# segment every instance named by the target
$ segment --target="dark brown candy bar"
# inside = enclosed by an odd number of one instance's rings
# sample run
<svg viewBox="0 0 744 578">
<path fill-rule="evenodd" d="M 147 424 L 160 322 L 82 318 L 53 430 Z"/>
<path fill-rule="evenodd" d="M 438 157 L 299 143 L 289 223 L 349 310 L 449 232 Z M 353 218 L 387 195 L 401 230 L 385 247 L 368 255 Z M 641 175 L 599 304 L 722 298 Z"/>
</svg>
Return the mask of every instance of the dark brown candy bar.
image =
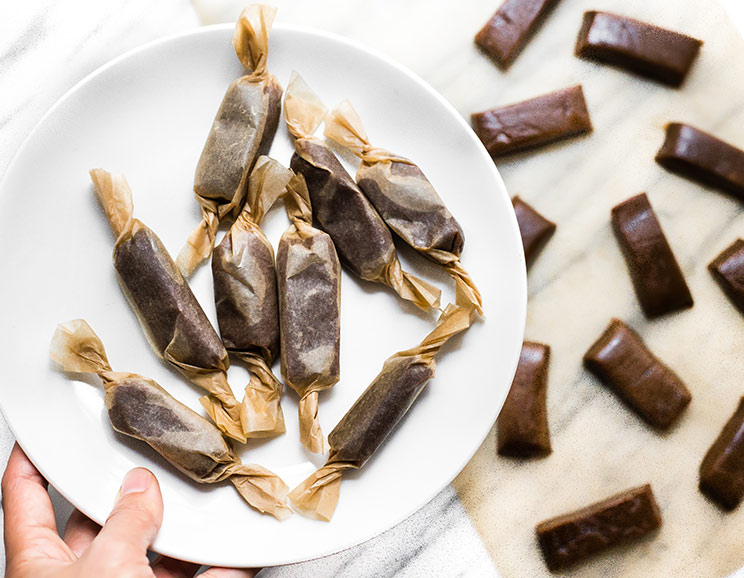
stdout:
<svg viewBox="0 0 744 578">
<path fill-rule="evenodd" d="M 474 282 L 460 262 L 460 256 L 465 242 L 462 229 L 422 170 L 410 160 L 371 145 L 362 122 L 350 102 L 346 99 L 325 117 L 325 136 L 350 150 L 362 160 L 355 178 L 358 186 L 370 201 L 388 227 L 409 245 L 422 255 L 442 266 L 455 281 L 458 303 L 471 303 L 482 314 L 482 299 Z"/>
<path fill-rule="evenodd" d="M 496 64 L 502 68 L 507 68 L 519 54 L 543 21 L 558 2 L 558 0 L 505 0 L 486 24 L 475 37 L 475 44 L 492 58 Z"/>
<path fill-rule="evenodd" d="M 498 453 L 505 456 L 526 457 L 546 455 L 551 452 L 550 436 L 547 417 L 546 397 L 547 391 L 547 374 L 550 356 L 550 347 L 539 343 L 525 342 L 522 347 L 517 371 L 507 398 L 497 421 Z"/>
<path fill-rule="evenodd" d="M 583 358 L 585 367 L 609 387 L 641 417 L 652 426 L 665 430 L 672 425 L 691 401 L 691 394 L 678 376 L 649 350 L 639 335 L 623 322 L 614 318 L 599 339 L 592 345 Z"/>
<path fill-rule="evenodd" d="M 412 405 L 425 386 L 434 375 L 436 364 L 435 356 L 449 339 L 467 329 L 473 323 L 474 311 L 473 307 L 460 307 L 450 304 L 443 312 L 436 327 L 418 346 L 395 354 L 386 360 L 380 373 L 339 422 L 329 436 L 330 453 L 326 464 L 315 472 L 290 493 L 290 499 L 297 510 L 308 516 L 328 521 L 332 517 L 338 499 L 340 479 L 346 469 L 360 469 L 380 447 Z"/>
<path fill-rule="evenodd" d="M 537 255 L 552 236 L 556 229 L 556 224 L 548 220 L 539 213 L 531 206 L 517 196 L 512 199 L 513 206 L 520 231 L 526 261 L 528 268 L 537 256 Z"/>
<path fill-rule="evenodd" d="M 676 259 L 645 193 L 631 198 L 613 208 L 611 214 L 614 231 L 624 255 L 635 291 L 646 318 L 654 318 L 673 311 L 693 307 L 693 299 Z"/>
<path fill-rule="evenodd" d="M 340 307 L 341 267 L 331 236 L 312 226 L 312 211 L 307 188 L 302 175 L 293 175 L 286 188 L 285 206 L 292 223 L 279 242 L 276 259 L 276 273 L 279 292 L 279 301 L 281 348 L 281 367 L 285 380 L 300 397 L 298 408 L 301 442 L 307 450 L 317 453 L 325 453 L 327 447 L 318 418 L 318 393 L 333 386 L 340 378 Z"/>
<path fill-rule="evenodd" d="M 238 79 L 229 86 L 216 117 L 196 169 L 194 188 L 198 197 L 214 200 L 217 205 L 229 205 L 237 194 L 243 200 L 247 188 L 248 176 L 256 160 L 260 155 L 267 154 L 273 141 L 280 116 L 282 88 L 273 76 L 257 82 L 249 76 Z"/>
<path fill-rule="evenodd" d="M 279 313 L 277 297 L 277 284 L 272 245 L 260 227 L 266 213 L 284 190 L 292 172 L 276 161 L 265 156 L 260 156 L 250 176 L 246 201 L 240 214 L 213 253 L 212 264 L 214 294 L 218 322 L 222 339 L 228 351 L 243 361 L 253 374 L 246 388 L 241 410 L 241 420 L 244 434 L 249 437 L 269 437 L 285 432 L 284 418 L 280 403 L 283 386 L 273 374 L 271 366 L 279 349 Z"/>
<path fill-rule="evenodd" d="M 314 220 L 332 239 L 342 263 L 364 280 L 386 284 L 400 296 L 425 311 L 439 306 L 441 290 L 402 270 L 390 231 L 381 217 L 324 141 L 313 137 L 313 133 L 326 115 L 326 107 L 297 73 L 293 73 L 285 95 L 284 114 L 289 131 L 295 138 L 295 150 L 290 165 L 295 172 L 303 175 L 309 192 Z"/>
<path fill-rule="evenodd" d="M 710 263 L 708 267 L 713 276 L 724 292 L 735 306 L 744 314 L 744 240 L 738 238 L 734 243 L 721 253 L 715 260 Z"/>
<path fill-rule="evenodd" d="M 666 128 L 666 138 L 655 158 L 658 163 L 667 170 L 699 183 L 724 191 L 744 200 L 744 151 L 690 125 L 678 123 L 669 123 Z"/>
<path fill-rule="evenodd" d="M 229 479 L 249 504 L 263 512 L 269 513 L 280 519 L 292 514 L 286 505 L 287 486 L 275 475 L 261 466 L 242 464 L 239 457 L 213 424 L 174 398 L 153 380 L 131 373 L 113 372 L 108 362 L 104 346 L 98 337 L 84 320 L 78 319 L 59 325 L 51 342 L 50 355 L 66 372 L 95 373 L 102 378 L 105 389 L 105 402 L 111 424 L 117 432 L 146 443 L 182 473 L 198 483 L 216 483 Z"/>
<path fill-rule="evenodd" d="M 359 468 L 367 461 L 390 433 L 434 374 L 434 365 L 431 360 L 420 360 L 413 358 L 397 358 L 385 363 L 383 370 L 375 379 L 329 435 L 329 441 L 335 461 L 353 462 Z"/>
<path fill-rule="evenodd" d="M 589 11 L 584 14 L 583 24 L 578 36 L 576 47 L 577 56 L 608 63 L 671 86 L 677 87 L 681 84 L 689 71 L 703 43 L 699 40 L 679 33 L 626 17 L 604 12 Z"/>
<path fill-rule="evenodd" d="M 122 289 L 150 344 L 155 352 L 195 384 L 210 394 L 199 400 L 215 423 L 226 435 L 245 443 L 240 417 L 240 406 L 227 381 L 228 353 L 184 278 L 157 235 L 133 216 L 131 189 L 123 176 L 109 173 L 99 168 L 90 171 L 97 195 L 112 229 L 117 237 L 113 253 L 114 266 Z"/>
<path fill-rule="evenodd" d="M 570 137 L 591 132 L 592 126 L 581 86 L 577 85 L 518 103 L 471 115 L 473 128 L 491 156 L 496 157 L 527 149 L 545 145 Z"/>
<path fill-rule="evenodd" d="M 276 280 L 272 247 L 263 235 L 244 235 L 242 230 L 235 234 L 241 234 L 239 251 L 234 248 L 232 231 L 226 234 L 220 244 L 215 248 L 212 261 L 215 301 L 220 332 L 227 351 L 239 353 L 253 353 L 261 356 L 270 365 L 279 349 L 279 329 Z"/>
<path fill-rule="evenodd" d="M 227 353 L 222 343 L 188 285 L 178 272 L 161 241 L 150 229 L 140 223 L 135 223 L 129 236 L 116 243 L 113 254 L 114 264 L 122 289 L 136 313 L 149 340 L 156 352 L 180 369 L 181 366 L 202 368 L 206 370 L 223 371 L 227 368 Z"/>
<path fill-rule="evenodd" d="M 546 564 L 551 571 L 562 570 L 609 549 L 638 539 L 660 527 L 662 523 L 661 514 L 650 485 L 647 484 L 618 494 L 579 510 L 540 523 L 536 529 L 539 542 Z"/>
<path fill-rule="evenodd" d="M 737 410 L 728 421 L 702 461 L 699 472 L 700 477 L 699 484 L 700 490 L 727 511 L 737 508 L 744 496 L 744 398 L 740 398 Z"/>
<path fill-rule="evenodd" d="M 277 80 L 267 69 L 269 35 L 276 11 L 274 6 L 252 4 L 243 10 L 237 22 L 233 37 L 233 45 L 240 61 L 250 73 L 232 82 L 226 91 L 197 164 L 194 181 L 194 191 L 202 213 L 202 221 L 189 237 L 177 260 L 180 269 L 186 277 L 211 254 L 219 222 L 228 215 L 237 216 L 243 206 L 249 185 L 249 175 L 260 155 L 267 155 L 275 136 L 281 110 L 282 87 Z"/>
<path fill-rule="evenodd" d="M 309 190 L 314 218 L 325 232 L 329 234 L 335 243 L 339 256 L 349 269 L 363 279 L 375 281 L 382 276 L 387 263 L 392 259 L 395 251 L 391 233 L 378 214 L 330 149 L 323 142 L 309 139 L 295 141 L 300 153 L 292 155 L 290 169 L 304 176 Z"/>
<path fill-rule="evenodd" d="M 236 456 L 217 428 L 191 409 L 177 401 L 153 381 L 137 376 L 132 376 L 106 384 L 105 401 L 111 425 L 117 432 L 145 442 L 183 473 L 195 481 L 205 483 L 221 481 L 228 476 L 227 467 L 236 461 Z"/>
</svg>

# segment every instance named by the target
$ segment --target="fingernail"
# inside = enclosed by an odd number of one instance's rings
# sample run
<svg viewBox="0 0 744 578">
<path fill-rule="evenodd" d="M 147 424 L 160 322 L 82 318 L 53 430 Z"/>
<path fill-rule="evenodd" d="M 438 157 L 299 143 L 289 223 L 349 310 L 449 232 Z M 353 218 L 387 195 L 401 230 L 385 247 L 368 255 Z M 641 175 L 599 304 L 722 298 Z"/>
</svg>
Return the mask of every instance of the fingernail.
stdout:
<svg viewBox="0 0 744 578">
<path fill-rule="evenodd" d="M 127 473 L 123 481 L 120 491 L 120 496 L 125 496 L 129 494 L 145 492 L 149 487 L 153 476 L 147 469 L 141 468 L 136 468 Z"/>
</svg>

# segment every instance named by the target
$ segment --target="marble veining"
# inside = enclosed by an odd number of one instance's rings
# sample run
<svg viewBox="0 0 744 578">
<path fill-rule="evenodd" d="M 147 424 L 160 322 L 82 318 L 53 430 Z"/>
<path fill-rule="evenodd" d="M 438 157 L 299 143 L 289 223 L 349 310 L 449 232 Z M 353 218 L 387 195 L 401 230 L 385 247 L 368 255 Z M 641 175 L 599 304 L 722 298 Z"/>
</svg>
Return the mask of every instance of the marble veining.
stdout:
<svg viewBox="0 0 744 578">
<path fill-rule="evenodd" d="M 716 2 L 652 2 L 645 0 L 564 0 L 505 74 L 473 47 L 473 37 L 497 7 L 499 0 L 473 0 L 459 4 L 440 0 L 357 0 L 278 0 L 278 21 L 310 26 L 345 35 L 374 48 L 411 68 L 438 90 L 464 115 L 583 83 L 595 133 L 497 162 L 511 195 L 520 195 L 559 228 L 530 271 L 527 337 L 552 345 L 547 404 L 555 453 L 548 459 L 523 462 L 496 457 L 493 431 L 453 487 L 449 487 L 415 515 L 383 535 L 353 549 L 311 562 L 264 570 L 260 577 L 329 576 L 349 577 L 488 576 L 549 576 L 537 550 L 533 527 L 537 522 L 639 483 L 651 481 L 666 521 L 659 537 L 576 570 L 575 576 L 665 575 L 697 576 L 703 567 L 709 575 L 722 576 L 744 563 L 741 522 L 744 511 L 724 516 L 697 493 L 697 465 L 741 394 L 740 368 L 731 361 L 740 358 L 744 321 L 721 293 L 704 266 L 744 231 L 741 202 L 670 175 L 655 165 L 653 155 L 663 140 L 663 124 L 671 119 L 689 122 L 744 147 L 744 63 L 731 54 L 741 54 L 742 43 Z M 187 0 L 63 0 L 5 3 L 0 9 L 0 173 L 4 170 L 19 144 L 54 101 L 89 72 L 124 51 L 152 39 L 198 24 L 197 13 L 205 23 L 233 21 L 245 3 L 241 0 Z M 693 393 L 693 402 L 677 427 L 661 436 L 647 428 L 581 367 L 581 356 L 614 314 L 639 331 L 651 350 L 680 374 Z M 675 91 L 615 69 L 573 57 L 573 48 L 584 9 L 612 10 L 702 37 L 706 42 L 691 75 L 681 90 Z M 695 308 L 648 323 L 641 314 L 622 257 L 609 225 L 609 210 L 615 203 L 646 190 L 696 300 Z M 14 438 L 0 420 L 0 460 L 7 457 Z M 60 526 L 71 508 L 52 491 Z M 735 0 L 726 2 L 744 30 L 744 7 Z"/>
</svg>

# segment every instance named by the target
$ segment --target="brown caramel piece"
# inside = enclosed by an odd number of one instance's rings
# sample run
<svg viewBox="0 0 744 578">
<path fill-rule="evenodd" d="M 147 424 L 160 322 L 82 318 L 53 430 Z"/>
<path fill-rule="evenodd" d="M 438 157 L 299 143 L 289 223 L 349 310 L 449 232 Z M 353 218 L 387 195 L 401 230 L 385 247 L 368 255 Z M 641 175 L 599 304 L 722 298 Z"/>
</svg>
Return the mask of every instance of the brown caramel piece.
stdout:
<svg viewBox="0 0 744 578">
<path fill-rule="evenodd" d="M 443 267 L 455 281 L 458 295 L 459 303 L 471 303 L 482 314 L 482 299 L 474 282 L 460 262 L 460 256 L 465 242 L 462 229 L 421 169 L 410 160 L 372 145 L 361 120 L 348 100 L 340 103 L 325 118 L 325 136 L 354 153 L 362 161 L 357 172 L 356 180 L 359 187 L 375 208 L 388 227 L 417 252 Z"/>
<path fill-rule="evenodd" d="M 704 458 L 700 467 L 700 475 L 699 486 L 701 491 L 727 511 L 737 508 L 744 496 L 744 398 L 741 398 L 737 410 L 728 421 Z"/>
<path fill-rule="evenodd" d="M 548 144 L 571 137 L 591 132 L 592 126 L 581 86 L 578 85 L 521 102 L 471 115 L 473 129 L 492 157 L 496 157 Z"/>
<path fill-rule="evenodd" d="M 548 220 L 539 213 L 531 206 L 517 196 L 512 199 L 513 206 L 520 231 L 527 266 L 529 267 L 542 249 L 552 236 L 556 229 L 556 224 Z"/>
<path fill-rule="evenodd" d="M 187 283 L 157 235 L 133 216 L 131 190 L 123 175 L 109 173 L 101 169 L 90 170 L 95 191 L 117 240 L 114 245 L 113 262 L 123 292 L 136 315 L 149 342 L 156 354 L 209 394 L 200 399 L 210 417 L 223 432 L 244 444 L 246 438 L 241 425 L 240 406 L 227 381 L 228 353 Z"/>
<path fill-rule="evenodd" d="M 661 514 L 650 485 L 647 484 L 618 494 L 579 510 L 540 523 L 536 529 L 540 547 L 547 565 L 551 571 L 562 570 L 594 556 L 607 549 L 634 541 L 659 528 L 662 523 Z"/>
<path fill-rule="evenodd" d="M 611 64 L 659 82 L 675 87 L 680 86 L 688 73 L 703 43 L 699 40 L 680 33 L 626 17 L 604 12 L 589 11 L 584 14 L 583 24 L 578 36 L 576 47 L 577 56 Z"/>
<path fill-rule="evenodd" d="M 725 250 L 713 261 L 707 267 L 724 292 L 735 306 L 744 314 L 744 240 L 738 238 L 734 243 Z"/>
<path fill-rule="evenodd" d="M 214 120 L 197 165 L 194 180 L 194 191 L 202 213 L 202 221 L 190 235 L 177 260 L 179 268 L 185 276 L 190 275 L 199 264 L 211 255 L 219 223 L 227 216 L 237 217 L 245 201 L 249 185 L 249 176 L 259 156 L 268 154 L 275 136 L 281 110 L 282 87 L 277 80 L 267 69 L 269 35 L 276 11 L 275 6 L 252 4 L 245 8 L 238 19 L 233 36 L 233 44 L 237 57 L 250 73 L 237 79 L 229 85 Z"/>
<path fill-rule="evenodd" d="M 519 363 L 511 388 L 497 421 L 498 445 L 498 453 L 505 456 L 522 457 L 542 456 L 551 453 L 550 436 L 547 417 L 546 397 L 547 391 L 547 375 L 550 356 L 550 346 L 526 341 L 522 347 Z"/>
<path fill-rule="evenodd" d="M 646 317 L 653 318 L 678 310 L 693 307 L 693 300 L 683 274 L 645 193 L 631 198 L 613 208 L 611 214 L 613 228 L 624 255 L 636 294 Z"/>
<path fill-rule="evenodd" d="M 282 373 L 287 383 L 300 397 L 298 408 L 301 444 L 311 452 L 324 453 L 328 450 L 318 419 L 319 392 L 328 389 L 338 382 L 340 375 L 340 307 L 341 267 L 331 236 L 312 226 L 312 210 L 306 184 L 302 175 L 294 175 L 287 185 L 285 197 L 285 206 L 292 223 L 279 241 L 276 260 L 276 270 L 279 298 Z"/>
<path fill-rule="evenodd" d="M 342 263 L 350 270 L 364 280 L 388 285 L 401 297 L 425 311 L 438 307 L 441 294 L 439 289 L 402 269 L 390 230 L 374 207 L 342 165 L 325 141 L 315 138 L 313 134 L 326 115 L 326 107 L 298 74 L 294 73 L 285 94 L 284 114 L 290 134 L 294 136 L 295 151 L 290 162 L 291 169 L 304 177 L 312 204 L 313 222 L 330 235 Z"/>
<path fill-rule="evenodd" d="M 558 2 L 558 0 L 505 0 L 499 8 L 475 37 L 475 43 L 482 50 L 501 68 L 505 69 L 511 64 Z"/>
<path fill-rule="evenodd" d="M 331 519 L 338 500 L 341 478 L 345 470 L 361 468 L 380 447 L 406 413 L 410 410 L 415 400 L 434 375 L 436 366 L 436 356 L 444 344 L 451 338 L 469 328 L 474 318 L 474 309 L 470 307 L 459 307 L 451 304 L 446 307 L 433 331 L 417 347 L 396 353 L 384 362 L 382 370 L 349 410 L 341 419 L 329 436 L 330 452 L 327 462 L 290 493 L 290 499 L 296 510 L 306 516 L 327 521 Z"/>
<path fill-rule="evenodd" d="M 691 401 L 691 394 L 685 385 L 673 371 L 654 356 L 637 333 L 619 319 L 613 319 L 605 331 L 586 353 L 583 359 L 585 367 L 609 387 L 632 409 L 649 424 L 660 429 L 670 428 Z"/>
<path fill-rule="evenodd" d="M 744 151 L 692 126 L 679 123 L 669 123 L 666 128 L 666 138 L 655 158 L 656 162 L 669 171 L 694 181 L 729 193 L 744 201 Z"/>
<path fill-rule="evenodd" d="M 102 380 L 105 390 L 105 403 L 112 428 L 121 434 L 144 442 L 183 474 L 200 483 L 218 483 L 229 479 L 244 499 L 256 509 L 282 519 L 292 514 L 286 503 L 288 489 L 279 477 L 261 466 L 244 464 L 216 426 L 174 398 L 153 380 L 131 373 L 112 371 L 102 342 L 85 321 L 78 319 L 57 326 L 50 348 L 50 356 L 68 372 L 97 374 Z"/>
</svg>

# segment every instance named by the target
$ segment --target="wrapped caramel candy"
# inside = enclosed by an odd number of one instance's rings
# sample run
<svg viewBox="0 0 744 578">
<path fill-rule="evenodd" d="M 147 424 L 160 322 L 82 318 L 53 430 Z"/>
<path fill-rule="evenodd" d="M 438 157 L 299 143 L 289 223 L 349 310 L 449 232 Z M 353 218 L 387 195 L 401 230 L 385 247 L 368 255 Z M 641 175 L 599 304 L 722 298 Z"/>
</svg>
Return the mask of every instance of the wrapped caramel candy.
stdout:
<svg viewBox="0 0 744 578">
<path fill-rule="evenodd" d="M 97 195 L 117 239 L 113 251 L 114 266 L 122 288 L 154 351 L 195 384 L 209 393 L 200 400 L 215 424 L 227 435 L 241 442 L 247 441 L 240 420 L 240 406 L 227 382 L 228 356 L 227 351 L 183 277 L 160 240 L 147 226 L 132 217 L 133 210 L 130 187 L 122 175 L 109 173 L 101 169 L 94 169 L 90 173 Z"/>
<path fill-rule="evenodd" d="M 325 123 L 325 136 L 350 150 L 362 160 L 356 176 L 358 186 L 373 205 L 387 225 L 410 246 L 426 257 L 444 267 L 458 286 L 458 294 L 466 300 L 462 305 L 471 304 L 482 314 L 481 296 L 473 281 L 461 264 L 460 257 L 464 242 L 463 231 L 420 168 L 410 160 L 370 145 L 366 132 L 355 110 L 348 101 L 344 101 L 328 114 Z"/>
<path fill-rule="evenodd" d="M 186 277 L 212 253 L 218 226 L 221 219 L 231 213 L 237 215 L 244 202 L 248 185 L 248 177 L 259 155 L 268 153 L 275 135 L 280 115 L 282 88 L 274 76 L 267 71 L 269 33 L 276 13 L 276 7 L 255 4 L 247 7 L 238 19 L 233 37 L 233 45 L 240 61 L 251 73 L 236 80 L 229 86 L 215 118 L 197 166 L 195 175 L 194 190 L 202 212 L 202 222 L 192 233 L 177 259 L 178 267 Z"/>
<path fill-rule="evenodd" d="M 339 260 L 332 240 L 328 234 L 313 227 L 311 205 L 304 177 L 300 174 L 293 176 L 287 187 L 285 203 L 292 224 L 281 238 L 277 252 L 277 273 L 281 335 L 281 366 L 284 379 L 300 396 L 299 407 L 300 439 L 304 447 L 314 453 L 326 453 L 327 446 L 318 421 L 318 392 L 331 387 L 339 380 L 340 330 L 340 291 L 341 273 Z"/>
<path fill-rule="evenodd" d="M 78 319 L 59 325 L 52 340 L 50 351 L 51 358 L 61 365 L 64 371 L 82 373 L 93 373 L 100 376 L 105 386 L 105 402 L 112 427 L 119 433 L 143 441 L 185 475 L 198 483 L 215 483 L 229 479 L 241 495 L 253 508 L 282 520 L 292 514 L 286 500 L 288 488 L 280 478 L 265 468 L 255 465 L 244 465 L 217 428 L 195 412 L 175 399 L 154 381 L 132 373 L 112 372 L 102 342 L 85 321 Z"/>
<path fill-rule="evenodd" d="M 473 307 L 460 307 L 450 304 L 443 312 L 435 329 L 415 348 L 397 353 L 385 361 L 381 372 L 341 420 L 329 436 L 330 454 L 326 464 L 309 477 L 290 493 L 290 501 L 299 512 L 310 517 L 327 521 L 331 519 L 338 500 L 341 477 L 345 469 L 360 469 L 374 453 L 409 409 L 428 381 L 434 376 L 436 364 L 435 356 L 444 344 L 453 336 L 467 329 L 473 323 L 474 311 Z"/>
<path fill-rule="evenodd" d="M 364 280 L 383 283 L 394 289 L 402 298 L 412 302 L 425 311 L 438 306 L 441 292 L 431 285 L 403 271 L 389 230 L 380 216 L 346 171 L 325 142 L 312 136 L 325 116 L 326 108 L 298 74 L 293 73 L 285 95 L 284 112 L 289 130 L 295 137 L 296 154 L 292 156 L 290 167 L 304 176 L 309 190 L 314 218 L 321 228 L 331 236 L 341 259 L 351 271 Z"/>
<path fill-rule="evenodd" d="M 241 408 L 241 423 L 246 437 L 267 437 L 285 432 L 284 418 L 280 403 L 282 386 L 270 369 L 279 347 L 279 320 L 273 247 L 259 226 L 266 212 L 286 187 L 291 172 L 272 159 L 262 155 L 250 175 L 248 195 L 242 212 L 214 251 L 212 262 L 215 302 L 221 336 L 227 350 L 245 362 L 252 373 Z"/>
</svg>

